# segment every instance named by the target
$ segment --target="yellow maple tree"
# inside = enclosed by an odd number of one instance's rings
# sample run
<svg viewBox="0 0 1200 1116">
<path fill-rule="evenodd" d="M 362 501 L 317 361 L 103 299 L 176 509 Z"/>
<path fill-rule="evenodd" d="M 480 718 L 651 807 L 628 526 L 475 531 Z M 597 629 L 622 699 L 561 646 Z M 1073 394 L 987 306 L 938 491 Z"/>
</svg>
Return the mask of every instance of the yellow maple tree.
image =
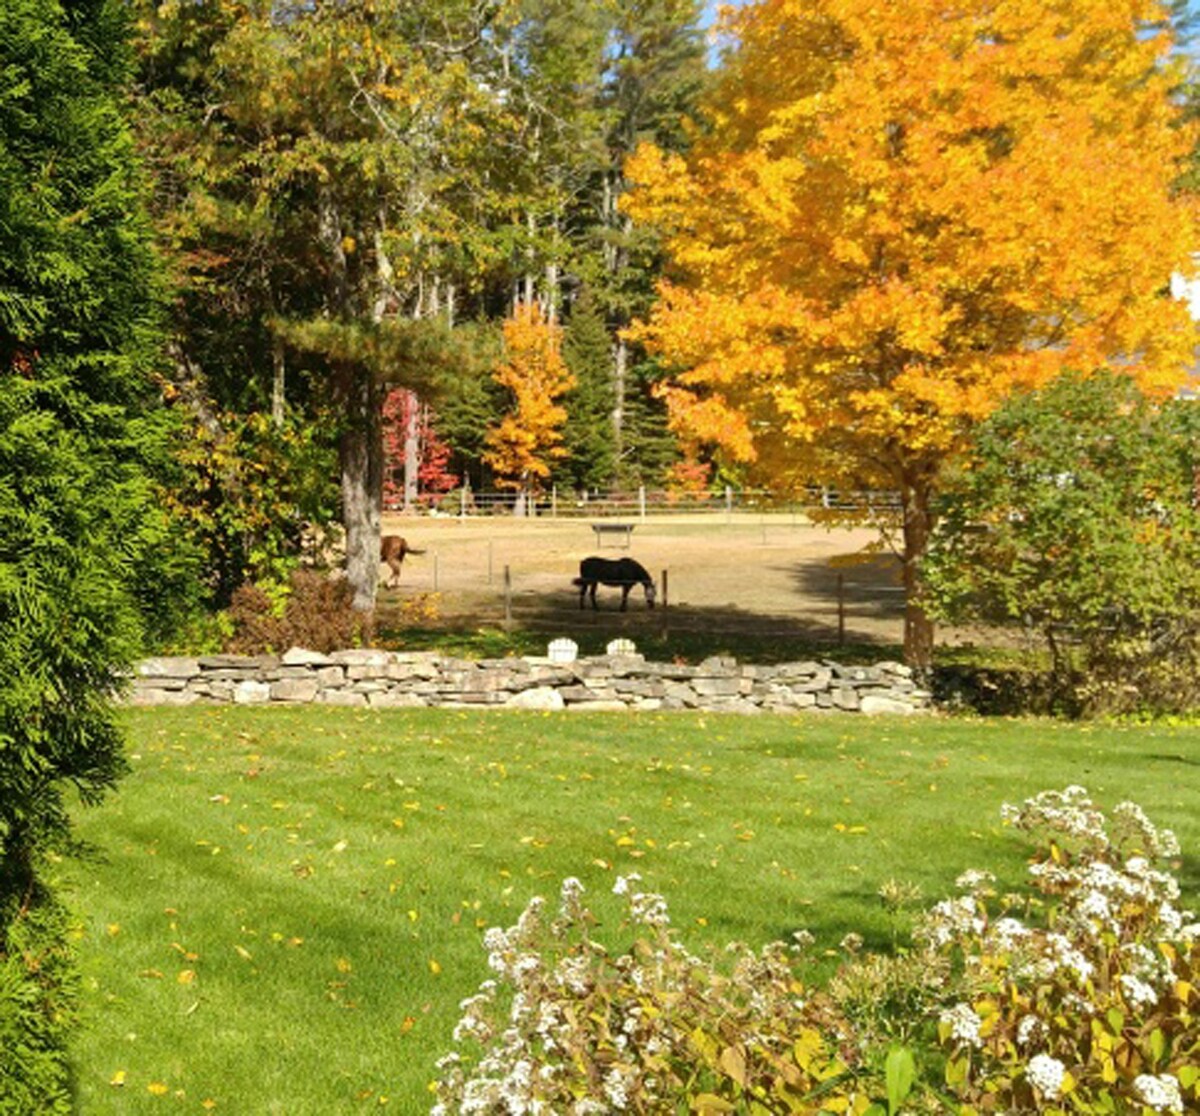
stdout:
<svg viewBox="0 0 1200 1116">
<path fill-rule="evenodd" d="M 1194 139 L 1171 92 L 1180 80 L 1166 8 L 1155 0 L 765 0 L 724 14 L 734 48 L 686 157 L 642 147 L 626 168 L 636 187 L 625 203 L 631 214 L 664 230 L 672 268 L 653 313 L 634 333 L 675 372 L 664 390 L 677 429 L 761 470 L 853 488 L 888 488 L 902 499 L 901 551 L 908 600 L 904 648 L 910 664 L 929 666 L 934 634 L 921 606 L 919 564 L 932 530 L 939 473 L 974 424 L 1016 388 L 1041 384 L 1061 371 L 1119 363 L 1148 391 L 1167 393 L 1185 377 L 1197 335 L 1184 307 L 1165 295 L 1169 278 L 1198 246 L 1196 203 L 1170 188 Z"/>
<path fill-rule="evenodd" d="M 561 356 L 561 326 L 546 320 L 536 303 L 519 303 L 503 326 L 504 358 L 493 372 L 493 379 L 510 393 L 512 407 L 485 436 L 489 448 L 482 456 L 495 472 L 498 486 L 534 492 L 549 474 L 552 461 L 565 455 L 560 433 L 567 411 L 555 401 L 576 384 Z"/>
</svg>

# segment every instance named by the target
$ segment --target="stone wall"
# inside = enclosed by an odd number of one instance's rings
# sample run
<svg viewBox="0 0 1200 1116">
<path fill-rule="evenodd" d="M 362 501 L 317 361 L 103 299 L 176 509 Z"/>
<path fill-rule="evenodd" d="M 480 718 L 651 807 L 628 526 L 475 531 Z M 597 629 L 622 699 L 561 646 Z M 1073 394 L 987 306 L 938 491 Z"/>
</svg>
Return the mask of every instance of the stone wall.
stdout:
<svg viewBox="0 0 1200 1116">
<path fill-rule="evenodd" d="M 156 657 L 138 663 L 127 700 L 136 705 L 230 702 L 243 704 L 312 703 L 380 708 L 428 706 L 590 710 L 701 710 L 751 713 L 837 710 L 870 713 L 912 713 L 929 708 L 930 695 L 916 686 L 907 667 L 893 663 L 849 667 L 826 661 L 803 661 L 765 666 L 743 665 L 728 657 L 712 657 L 695 666 L 646 661 L 641 654 L 612 654 L 557 663 L 550 658 L 457 659 L 437 654 L 358 649 L 324 655 L 294 648 L 281 656 Z"/>
</svg>

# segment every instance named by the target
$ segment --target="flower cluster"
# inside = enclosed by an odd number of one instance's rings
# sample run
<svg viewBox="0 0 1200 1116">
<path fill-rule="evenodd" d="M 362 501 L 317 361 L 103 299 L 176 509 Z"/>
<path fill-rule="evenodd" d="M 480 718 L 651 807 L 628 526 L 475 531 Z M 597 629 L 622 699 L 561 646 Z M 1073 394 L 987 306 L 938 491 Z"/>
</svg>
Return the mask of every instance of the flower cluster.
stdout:
<svg viewBox="0 0 1200 1116">
<path fill-rule="evenodd" d="M 1033 835 L 1039 848 L 1028 872 L 1045 915 L 1040 924 L 1018 918 L 1002 902 L 995 918 L 979 892 L 934 906 L 919 933 L 928 949 L 958 957 L 970 1002 L 940 1016 L 939 1037 L 949 1057 L 947 1077 L 959 1099 L 1009 1110 L 1035 1110 L 1069 1094 L 1080 1111 L 1143 1111 L 1179 1112 L 1185 1097 L 1200 1103 L 1195 1065 L 1200 1057 L 1199 995 L 1192 987 L 1200 965 L 1200 934 L 1192 913 L 1178 909 L 1179 886 L 1159 862 L 1180 852 L 1173 833 L 1155 828 L 1136 804 L 1123 803 L 1113 809 L 1111 825 L 1081 786 L 1039 795 L 1002 811 L 1008 823 Z M 965 1025 L 969 1009 L 981 1020 L 978 1030 Z"/>
<path fill-rule="evenodd" d="M 682 1097 L 724 1097 L 731 1102 L 751 1091 L 796 1101 L 823 1080 L 846 1072 L 837 1041 L 846 1029 L 821 1001 L 804 996 L 793 965 L 805 942 L 801 935 L 794 946 L 772 943 L 758 953 L 743 946 L 730 946 L 723 966 L 690 955 L 673 936 L 665 899 L 642 889 L 639 876 L 619 877 L 614 891 L 627 902 L 627 924 L 638 935 L 630 951 L 613 957 L 589 935 L 594 919 L 584 905 L 582 884 L 572 878 L 563 883 L 558 917 L 548 922 L 545 901 L 534 899 L 511 929 L 490 928 L 483 936 L 489 967 L 497 975 L 461 1004 L 462 1016 L 453 1034 L 458 1049 L 440 1060 L 434 1116 L 456 1113 L 592 1116 L 602 1113 L 673 1111 Z"/>
</svg>

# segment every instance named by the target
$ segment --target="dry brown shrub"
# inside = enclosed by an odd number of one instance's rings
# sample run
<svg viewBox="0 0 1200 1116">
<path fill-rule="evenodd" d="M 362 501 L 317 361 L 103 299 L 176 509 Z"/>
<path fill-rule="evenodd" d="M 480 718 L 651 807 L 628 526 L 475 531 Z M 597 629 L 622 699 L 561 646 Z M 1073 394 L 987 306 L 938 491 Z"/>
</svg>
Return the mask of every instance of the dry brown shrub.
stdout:
<svg viewBox="0 0 1200 1116">
<path fill-rule="evenodd" d="M 266 591 L 255 585 L 244 585 L 234 592 L 229 612 L 234 632 L 226 644 L 226 651 L 242 654 L 258 654 L 283 651 L 291 647 L 300 647 L 324 653 L 362 645 L 370 640 L 373 633 L 373 618 L 352 609 L 352 591 L 345 579 L 334 579 L 315 570 L 300 569 L 291 574 L 289 592 L 281 615 Z"/>
</svg>

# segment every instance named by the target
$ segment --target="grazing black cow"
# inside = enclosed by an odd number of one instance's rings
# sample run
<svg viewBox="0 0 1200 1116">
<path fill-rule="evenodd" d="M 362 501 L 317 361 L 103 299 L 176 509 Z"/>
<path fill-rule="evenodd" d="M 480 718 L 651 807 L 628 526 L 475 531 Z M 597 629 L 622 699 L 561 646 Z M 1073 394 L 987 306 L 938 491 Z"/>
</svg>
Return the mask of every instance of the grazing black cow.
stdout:
<svg viewBox="0 0 1200 1116">
<path fill-rule="evenodd" d="M 389 587 L 395 587 L 399 582 L 403 560 L 407 554 L 423 554 L 424 550 L 416 549 L 408 545 L 405 538 L 399 536 L 390 535 L 381 537 L 381 546 L 380 561 L 385 563 L 389 566 L 392 575 L 388 583 Z"/>
<path fill-rule="evenodd" d="M 573 584 L 580 587 L 580 609 L 584 608 L 584 596 L 590 591 L 592 606 L 596 610 L 596 590 L 598 585 L 614 586 L 622 588 L 621 611 L 626 609 L 628 596 L 633 586 L 639 584 L 644 586 L 647 606 L 652 609 L 655 604 L 656 590 L 654 581 L 643 566 L 632 558 L 609 559 L 598 557 L 589 557 L 580 562 L 580 576 L 574 579 Z"/>
</svg>

